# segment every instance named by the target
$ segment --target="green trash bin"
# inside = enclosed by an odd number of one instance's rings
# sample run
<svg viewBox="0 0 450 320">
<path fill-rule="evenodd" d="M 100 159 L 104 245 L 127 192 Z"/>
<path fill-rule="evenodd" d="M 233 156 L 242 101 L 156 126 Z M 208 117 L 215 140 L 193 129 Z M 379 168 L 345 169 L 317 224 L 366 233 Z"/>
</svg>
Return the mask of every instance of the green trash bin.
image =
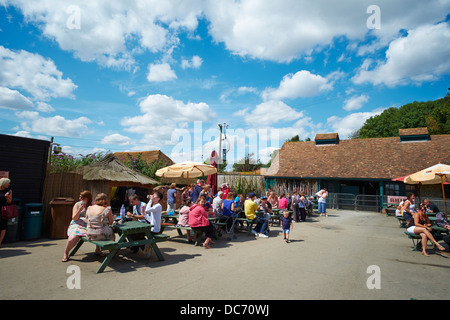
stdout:
<svg viewBox="0 0 450 320">
<path fill-rule="evenodd" d="M 39 239 L 41 235 L 42 222 L 43 216 L 43 211 L 44 207 L 42 203 L 28 203 L 24 205 L 23 226 L 21 238 L 23 240 L 30 240 Z"/>
<path fill-rule="evenodd" d="M 7 228 L 6 233 L 4 238 L 4 242 L 7 243 L 15 242 L 19 241 L 20 237 L 20 224 L 22 217 L 22 207 L 21 200 L 16 198 L 12 198 L 12 203 L 17 205 L 17 208 L 19 213 L 18 217 L 11 219 L 8 220 Z"/>
</svg>

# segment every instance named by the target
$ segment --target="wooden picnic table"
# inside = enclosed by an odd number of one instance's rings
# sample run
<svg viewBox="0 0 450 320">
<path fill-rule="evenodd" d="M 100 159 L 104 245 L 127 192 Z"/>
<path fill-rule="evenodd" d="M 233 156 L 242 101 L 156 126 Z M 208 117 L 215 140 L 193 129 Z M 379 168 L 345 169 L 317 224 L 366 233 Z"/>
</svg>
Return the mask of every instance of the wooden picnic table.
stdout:
<svg viewBox="0 0 450 320">
<path fill-rule="evenodd" d="M 112 227 L 115 233 L 119 234 L 119 239 L 115 241 L 105 240 L 90 240 L 86 237 L 81 237 L 76 246 L 69 252 L 69 257 L 75 255 L 78 250 L 83 244 L 85 242 L 89 242 L 99 246 L 103 252 L 103 250 L 108 250 L 110 251 L 103 261 L 96 273 L 102 273 L 112 259 L 118 252 L 121 248 L 126 248 L 145 245 L 151 245 L 159 260 L 163 262 L 164 258 L 156 243 L 166 240 L 168 236 L 163 234 L 159 234 L 153 235 L 151 232 L 153 225 L 146 223 L 135 221 L 129 221 L 122 224 L 117 224 Z M 143 234 L 145 235 L 144 239 L 136 240 L 132 240 L 132 235 Z"/>
</svg>

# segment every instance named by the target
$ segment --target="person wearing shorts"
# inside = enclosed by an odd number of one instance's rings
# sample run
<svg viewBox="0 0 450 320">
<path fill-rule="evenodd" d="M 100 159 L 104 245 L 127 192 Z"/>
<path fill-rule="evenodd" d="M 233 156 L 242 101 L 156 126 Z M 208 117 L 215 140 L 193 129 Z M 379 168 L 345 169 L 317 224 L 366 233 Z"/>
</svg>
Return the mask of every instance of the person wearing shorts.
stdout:
<svg viewBox="0 0 450 320">
<path fill-rule="evenodd" d="M 282 228 L 284 236 L 284 241 L 285 239 L 286 243 L 289 243 L 289 239 L 290 231 L 293 227 L 292 219 L 293 218 L 289 217 L 289 213 L 288 211 L 284 211 L 283 216 L 281 219 L 282 223 Z"/>
<path fill-rule="evenodd" d="M 414 214 L 413 218 L 408 225 L 407 232 L 412 235 L 417 235 L 421 236 L 422 240 L 422 255 L 429 256 L 426 251 L 427 241 L 429 240 L 433 242 L 438 250 L 445 251 L 445 248 L 443 247 L 436 241 L 431 232 L 432 231 L 431 227 L 431 223 L 426 213 L 426 205 L 421 204 L 418 211 Z"/>
</svg>

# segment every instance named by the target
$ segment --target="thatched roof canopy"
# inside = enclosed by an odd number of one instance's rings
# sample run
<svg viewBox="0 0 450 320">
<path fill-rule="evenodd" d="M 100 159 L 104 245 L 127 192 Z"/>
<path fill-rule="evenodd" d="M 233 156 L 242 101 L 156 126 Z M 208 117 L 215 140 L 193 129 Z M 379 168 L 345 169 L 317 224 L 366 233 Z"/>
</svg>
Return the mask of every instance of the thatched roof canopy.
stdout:
<svg viewBox="0 0 450 320">
<path fill-rule="evenodd" d="M 127 167 L 124 163 L 119 160 L 112 154 L 110 154 L 103 159 L 89 166 L 86 166 L 83 171 L 83 179 L 88 181 L 97 180 L 102 180 L 106 181 L 117 182 L 121 184 L 126 183 L 138 184 L 145 185 L 155 185 L 159 184 L 159 182 L 151 178 L 133 170 Z"/>
</svg>

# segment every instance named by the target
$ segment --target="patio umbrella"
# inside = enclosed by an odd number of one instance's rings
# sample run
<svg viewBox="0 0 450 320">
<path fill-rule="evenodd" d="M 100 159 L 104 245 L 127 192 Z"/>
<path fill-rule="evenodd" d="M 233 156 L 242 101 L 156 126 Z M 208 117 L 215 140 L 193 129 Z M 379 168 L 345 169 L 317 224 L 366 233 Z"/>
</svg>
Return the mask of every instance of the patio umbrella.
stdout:
<svg viewBox="0 0 450 320">
<path fill-rule="evenodd" d="M 443 197 L 444 201 L 445 213 L 447 219 L 447 208 L 445 200 L 444 183 L 446 182 L 450 182 L 450 175 L 446 174 L 450 172 L 450 166 L 443 164 L 438 164 L 431 167 L 427 168 L 415 173 L 405 177 L 404 179 L 404 183 L 409 184 L 441 184 L 442 188 Z"/>
<path fill-rule="evenodd" d="M 213 166 L 201 163 L 189 161 L 178 163 L 157 170 L 155 174 L 160 177 L 171 178 L 178 178 L 182 177 L 187 179 L 187 184 L 189 187 L 189 178 L 197 177 L 206 176 L 217 173 L 217 169 Z"/>
</svg>

